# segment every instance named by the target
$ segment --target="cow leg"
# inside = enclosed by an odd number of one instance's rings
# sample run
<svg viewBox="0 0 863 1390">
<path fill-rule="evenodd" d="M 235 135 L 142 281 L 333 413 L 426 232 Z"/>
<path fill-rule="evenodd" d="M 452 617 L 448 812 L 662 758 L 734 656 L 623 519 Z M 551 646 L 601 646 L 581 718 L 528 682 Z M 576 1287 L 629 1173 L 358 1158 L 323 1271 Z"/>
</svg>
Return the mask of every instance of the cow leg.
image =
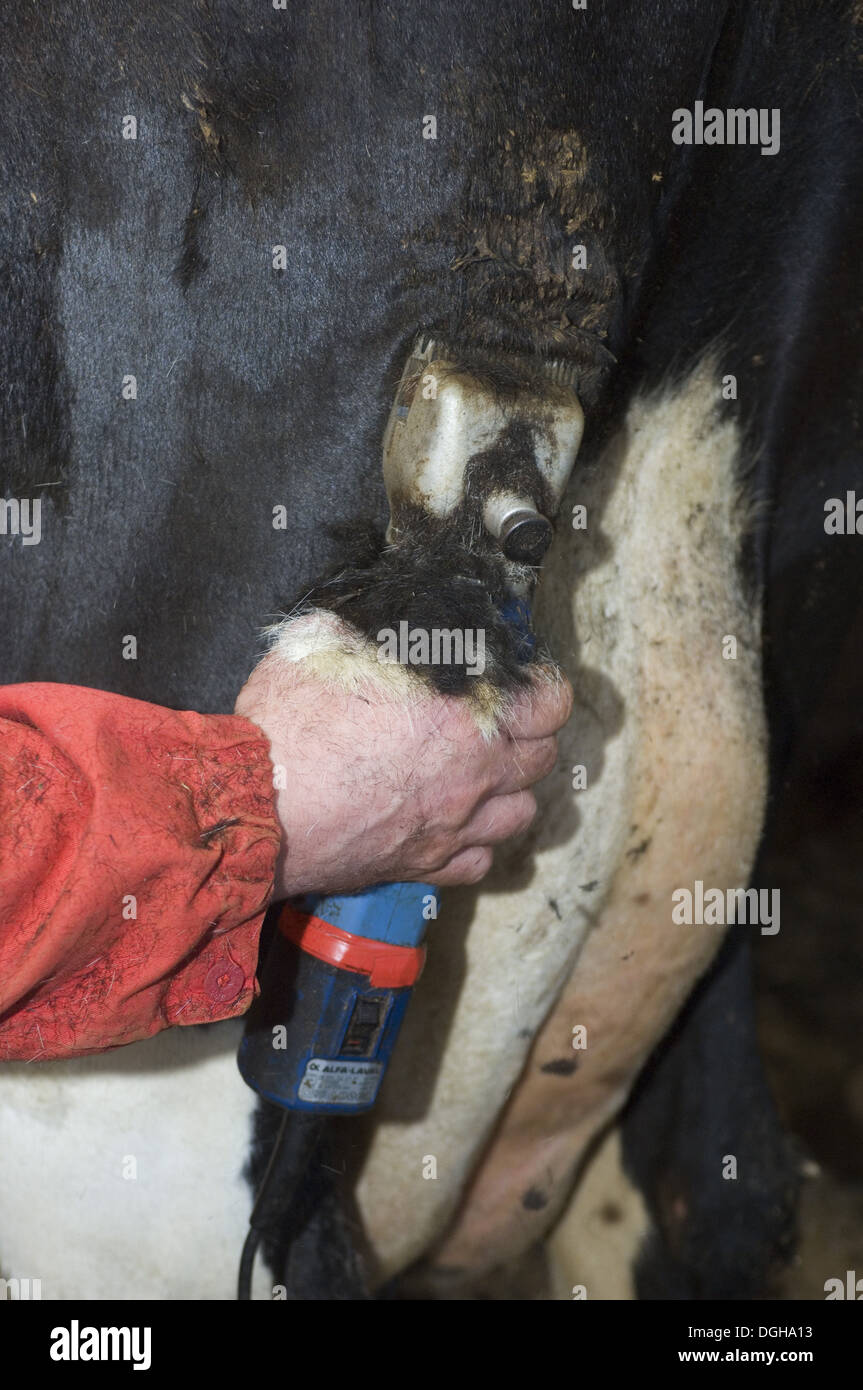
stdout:
<svg viewBox="0 0 863 1390">
<path fill-rule="evenodd" d="M 574 1287 L 583 1286 L 590 1298 L 752 1299 L 764 1293 L 773 1270 L 791 1254 L 800 1164 L 778 1121 L 758 1052 L 750 974 L 750 953 L 745 926 L 733 928 L 719 956 L 639 1078 L 621 1121 L 604 1139 L 548 1242 L 555 1296 L 569 1299 Z"/>
<path fill-rule="evenodd" d="M 754 1019 L 748 927 L 734 927 L 716 963 L 697 990 L 672 1032 L 663 1040 L 639 1082 L 623 1120 L 623 1166 L 645 1196 L 655 1229 L 636 1259 L 635 1280 L 639 1298 L 750 1299 L 763 1295 L 772 1272 L 791 1255 L 800 1163 L 779 1122 L 761 1062 Z"/>
<path fill-rule="evenodd" d="M 627 1301 L 636 1297 L 635 1268 L 653 1228 L 642 1193 L 624 1168 L 620 1124 L 610 1124 L 587 1157 L 572 1198 L 547 1240 L 546 1252 L 551 1299 L 562 1301 L 585 1297 L 591 1300 Z"/>
<path fill-rule="evenodd" d="M 385 1273 L 414 1259 L 450 1223 L 433 1265 L 475 1275 L 523 1251 L 552 1225 L 569 1195 L 576 1168 L 599 1129 L 620 1109 L 640 1069 L 721 943 L 723 927 L 674 925 L 671 893 L 697 879 L 718 888 L 746 885 L 761 830 L 766 777 L 757 602 L 740 575 L 740 550 L 748 519 L 740 497 L 738 429 L 721 415 L 717 374 L 704 364 L 674 390 L 634 404 L 593 469 L 577 470 L 570 499 L 588 506 L 588 529 L 558 538 L 536 617 L 576 687 L 576 712 L 562 738 L 562 768 L 544 786 L 538 830 L 521 850 L 506 852 L 475 909 L 466 942 L 466 969 L 453 1017 L 447 1018 L 444 989 L 452 963 L 452 920 L 466 917 L 464 895 L 450 895 L 430 950 L 434 971 L 418 995 L 358 1191 L 371 1242 Z M 574 765 L 587 767 L 587 790 L 570 790 Z M 736 659 L 724 659 L 723 638 L 736 637 Z M 587 1047 L 575 1051 L 573 1029 L 585 1027 Z M 515 1086 L 491 1144 L 498 1106 Z M 442 1059 L 433 1043 L 445 1034 Z"/>
</svg>

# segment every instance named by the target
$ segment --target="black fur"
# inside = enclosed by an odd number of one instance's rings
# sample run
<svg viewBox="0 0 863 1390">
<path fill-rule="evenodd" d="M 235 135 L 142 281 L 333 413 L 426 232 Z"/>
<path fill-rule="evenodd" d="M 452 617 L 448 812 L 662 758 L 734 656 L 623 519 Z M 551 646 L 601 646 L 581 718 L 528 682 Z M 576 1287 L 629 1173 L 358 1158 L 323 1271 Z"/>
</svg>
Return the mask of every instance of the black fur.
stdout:
<svg viewBox="0 0 863 1390">
<path fill-rule="evenodd" d="M 751 996 L 751 960 L 745 927 L 733 927 L 718 959 L 646 1066 L 623 1118 L 623 1166 L 645 1197 L 654 1227 L 634 1273 L 640 1299 L 750 1300 L 766 1293 L 772 1276 L 791 1255 L 795 1232 L 795 1208 L 799 1182 L 799 1155 L 783 1135 L 760 1063 Z M 737 1161 L 737 1177 L 724 1176 L 729 1156 Z"/>
<path fill-rule="evenodd" d="M 382 550 L 370 565 L 346 568 L 311 590 L 306 605 L 330 609 L 374 642 L 382 629 L 398 630 L 399 623 L 406 620 L 411 627 L 482 630 L 485 636 L 486 675 L 501 691 L 513 691 L 527 682 L 520 635 L 501 617 L 500 608 L 507 596 L 506 579 L 501 558 L 465 547 L 445 523 L 433 524 L 427 517 L 417 536 Z M 448 664 L 417 663 L 412 669 L 426 676 L 442 694 L 468 694 L 473 680 L 468 663 L 454 661 Z"/>
<path fill-rule="evenodd" d="M 344 1164 L 341 1126 L 330 1122 L 325 1126 L 322 1142 L 300 1182 L 299 1189 L 287 1215 L 266 1233 L 260 1255 L 272 1276 L 275 1301 L 360 1301 L 370 1298 L 369 1275 L 362 1252 L 363 1233 L 342 1179 Z M 273 1105 L 262 1101 L 255 1110 L 254 1131 L 247 1173 L 251 1191 L 257 1192 L 265 1172 L 283 1113 Z"/>
</svg>

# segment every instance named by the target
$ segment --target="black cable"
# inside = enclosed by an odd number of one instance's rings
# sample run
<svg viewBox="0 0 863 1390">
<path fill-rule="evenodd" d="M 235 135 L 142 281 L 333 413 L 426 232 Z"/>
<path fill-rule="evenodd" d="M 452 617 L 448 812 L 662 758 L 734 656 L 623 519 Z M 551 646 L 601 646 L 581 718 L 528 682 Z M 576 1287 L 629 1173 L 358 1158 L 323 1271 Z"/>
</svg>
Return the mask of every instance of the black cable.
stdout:
<svg viewBox="0 0 863 1390">
<path fill-rule="evenodd" d="M 245 1240 L 241 1256 L 238 1276 L 237 1301 L 250 1301 L 252 1278 L 255 1257 L 261 1237 L 261 1232 L 250 1226 Z"/>
<path fill-rule="evenodd" d="M 238 1301 L 251 1300 L 251 1284 L 255 1256 L 262 1236 L 268 1231 L 278 1228 L 291 1211 L 305 1174 L 317 1148 L 327 1116 L 302 1111 L 294 1112 L 284 1109 L 264 1176 L 261 1182 L 250 1218 L 250 1229 L 243 1247 L 238 1276 Z"/>
</svg>

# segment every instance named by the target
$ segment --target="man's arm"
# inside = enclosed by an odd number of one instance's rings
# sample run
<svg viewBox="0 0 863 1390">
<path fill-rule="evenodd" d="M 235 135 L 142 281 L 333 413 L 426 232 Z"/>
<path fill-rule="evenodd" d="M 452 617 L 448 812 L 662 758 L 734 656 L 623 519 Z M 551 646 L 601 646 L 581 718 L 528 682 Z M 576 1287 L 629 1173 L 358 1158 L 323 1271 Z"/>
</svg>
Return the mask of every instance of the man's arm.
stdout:
<svg viewBox="0 0 863 1390">
<path fill-rule="evenodd" d="M 340 694 L 268 657 L 256 668 L 237 700 L 237 716 L 211 716 L 171 710 L 100 691 L 45 683 L 0 687 L 0 1060 L 33 1060 L 85 1054 L 145 1038 L 169 1026 L 209 1022 L 244 1013 L 254 995 L 259 931 L 269 900 L 308 890 L 343 891 L 387 880 L 426 879 L 441 885 L 478 881 L 490 868 L 493 845 L 527 827 L 536 811 L 529 787 L 555 765 L 556 731 L 569 715 L 571 692 L 565 682 L 542 682 L 519 698 L 505 732 L 484 740 L 462 702 L 430 693 L 409 705 Z M 275 791 L 273 765 L 283 774 Z"/>
<path fill-rule="evenodd" d="M 96 1051 L 146 1037 L 172 1024 L 209 1022 L 244 1012 L 253 997 L 259 928 L 272 891 L 274 866 L 281 841 L 266 741 L 244 718 L 173 711 L 96 690 L 42 683 L 0 687 L 0 1059 L 36 1060 Z"/>
</svg>

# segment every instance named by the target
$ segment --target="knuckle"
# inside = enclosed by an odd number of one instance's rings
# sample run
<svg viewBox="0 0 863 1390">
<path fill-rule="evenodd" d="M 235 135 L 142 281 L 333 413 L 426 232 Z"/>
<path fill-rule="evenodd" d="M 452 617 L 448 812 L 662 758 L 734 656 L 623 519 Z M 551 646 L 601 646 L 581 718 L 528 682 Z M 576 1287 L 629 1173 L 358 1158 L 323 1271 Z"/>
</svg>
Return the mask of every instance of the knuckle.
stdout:
<svg viewBox="0 0 863 1390">
<path fill-rule="evenodd" d="M 464 882 L 469 883 L 477 883 L 487 874 L 492 865 L 493 859 L 492 851 L 484 847 L 479 847 L 472 852 L 466 864 Z"/>
<path fill-rule="evenodd" d="M 476 799 L 476 790 L 472 787 L 467 787 L 448 792 L 444 798 L 438 814 L 438 822 L 441 829 L 445 834 L 452 835 L 462 829 L 472 813 Z"/>
<path fill-rule="evenodd" d="M 535 721 L 547 721 L 557 728 L 563 727 L 573 713 L 574 693 L 572 685 L 559 669 L 555 668 L 552 672 L 547 672 L 544 680 L 537 679 L 533 692 L 533 716 Z"/>
<path fill-rule="evenodd" d="M 572 714 L 574 705 L 574 690 L 572 685 L 566 677 L 562 677 L 558 689 L 558 701 L 561 711 L 561 724 L 565 724 Z"/>
<path fill-rule="evenodd" d="M 427 824 L 430 832 L 437 840 L 443 840 L 457 833 L 464 825 L 471 815 L 476 798 L 476 788 L 459 775 L 446 779 L 440 779 L 427 799 Z"/>
<path fill-rule="evenodd" d="M 543 746 L 538 766 L 539 768 L 539 777 L 543 777 L 552 771 L 556 764 L 558 755 L 558 741 L 555 735 L 547 740 L 543 740 Z"/>
<path fill-rule="evenodd" d="M 536 816 L 538 808 L 535 796 L 528 790 L 520 794 L 520 802 L 517 817 L 517 828 L 519 832 L 528 828 Z"/>
<path fill-rule="evenodd" d="M 451 856 L 452 850 L 451 844 L 442 838 L 436 836 L 429 838 L 415 857 L 417 861 L 417 867 L 422 875 L 434 874 L 445 866 Z"/>
</svg>

